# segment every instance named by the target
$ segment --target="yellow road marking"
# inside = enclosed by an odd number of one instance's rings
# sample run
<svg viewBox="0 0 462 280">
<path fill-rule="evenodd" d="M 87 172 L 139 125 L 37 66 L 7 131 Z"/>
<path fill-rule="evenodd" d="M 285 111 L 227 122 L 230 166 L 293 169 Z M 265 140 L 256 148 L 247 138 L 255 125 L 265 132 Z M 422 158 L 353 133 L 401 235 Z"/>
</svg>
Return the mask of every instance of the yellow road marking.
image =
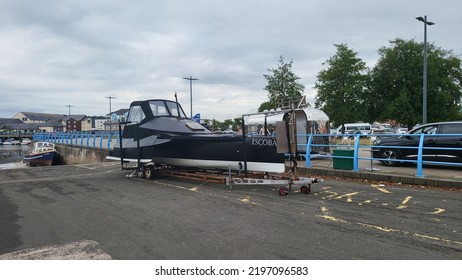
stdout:
<svg viewBox="0 0 462 280">
<path fill-rule="evenodd" d="M 333 198 L 336 199 L 340 199 L 346 197 L 347 197 L 347 202 L 352 202 L 352 200 L 351 196 L 356 195 L 361 192 L 353 192 L 355 193 L 350 193 L 342 195 L 335 197 Z"/>
<path fill-rule="evenodd" d="M 370 186 L 384 193 L 391 193 L 391 192 L 384 188 L 382 188 L 378 185 L 371 184 L 373 185 Z"/>
<path fill-rule="evenodd" d="M 453 243 L 455 244 L 462 245 L 462 242 L 460 241 L 456 241 L 442 238 L 431 236 L 421 234 L 417 233 L 414 233 L 413 236 L 416 237 L 421 238 L 428 239 L 432 240 L 445 242 L 449 244 Z"/>
<path fill-rule="evenodd" d="M 369 228 L 388 233 L 396 233 L 404 235 L 411 235 L 416 238 L 428 239 L 430 240 L 444 242 L 448 244 L 462 245 L 462 241 L 459 241 L 442 238 L 418 233 L 412 233 L 408 231 L 397 229 L 390 228 L 382 226 L 365 223 L 357 222 L 351 222 L 341 219 L 335 217 L 330 214 L 329 210 L 325 207 L 321 207 L 321 212 L 322 210 L 323 215 L 315 215 L 318 217 L 331 221 L 344 223 L 352 225 L 357 225 Z"/>
<path fill-rule="evenodd" d="M 357 204 L 359 205 L 367 204 L 371 203 L 371 200 L 366 200 L 364 201 Z"/>
<path fill-rule="evenodd" d="M 322 199 L 326 199 L 331 198 L 339 195 L 337 194 L 339 193 L 329 191 L 325 191 L 326 193 L 330 193 L 331 195 L 324 197 L 322 197 Z"/>
<path fill-rule="evenodd" d="M 407 207 L 407 205 L 406 205 L 412 197 L 413 196 L 407 196 L 403 201 L 398 207 L 395 208 L 400 209 L 408 208 Z"/>
<path fill-rule="evenodd" d="M 402 231 L 390 228 L 374 225 L 369 224 L 365 223 L 356 222 L 356 224 L 366 227 L 371 228 L 382 231 L 387 232 L 400 232 Z"/>
<path fill-rule="evenodd" d="M 445 209 L 439 208 L 433 208 L 436 210 L 430 213 L 432 214 L 439 214 L 445 212 Z"/>
<path fill-rule="evenodd" d="M 262 205 L 261 203 L 255 202 L 250 200 L 250 196 L 246 196 L 245 198 L 239 200 L 241 201 L 241 202 L 253 205 Z"/>
<path fill-rule="evenodd" d="M 347 223 L 349 223 L 341 219 L 338 219 L 330 215 L 329 210 L 325 207 L 321 207 L 321 211 L 323 212 L 323 215 L 316 215 L 316 216 L 329 220 L 336 222 Z"/>
</svg>

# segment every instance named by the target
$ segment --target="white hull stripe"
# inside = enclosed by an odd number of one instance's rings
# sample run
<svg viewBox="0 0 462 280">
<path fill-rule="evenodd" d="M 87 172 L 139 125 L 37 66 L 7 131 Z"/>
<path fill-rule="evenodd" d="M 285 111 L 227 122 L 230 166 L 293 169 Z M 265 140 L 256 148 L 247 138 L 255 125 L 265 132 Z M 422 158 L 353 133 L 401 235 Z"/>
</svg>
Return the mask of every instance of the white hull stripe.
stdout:
<svg viewBox="0 0 462 280">
<path fill-rule="evenodd" d="M 168 158 L 161 158 L 155 157 L 153 160 L 149 159 L 141 159 L 140 162 L 145 163 L 151 162 L 170 165 L 175 166 L 192 167 L 205 168 L 214 168 L 228 170 L 226 169 L 236 170 L 240 170 L 239 162 L 235 161 L 202 160 L 198 159 L 190 159 Z M 252 171 L 281 173 L 285 172 L 285 163 L 252 162 L 247 162 L 247 170 Z M 105 159 L 112 160 L 120 160 L 120 157 L 115 157 L 109 156 Z M 133 162 L 137 162 L 137 159 L 132 159 L 124 158 L 124 161 Z M 243 163 L 245 162 L 241 162 L 242 166 L 242 170 L 244 168 Z"/>
</svg>

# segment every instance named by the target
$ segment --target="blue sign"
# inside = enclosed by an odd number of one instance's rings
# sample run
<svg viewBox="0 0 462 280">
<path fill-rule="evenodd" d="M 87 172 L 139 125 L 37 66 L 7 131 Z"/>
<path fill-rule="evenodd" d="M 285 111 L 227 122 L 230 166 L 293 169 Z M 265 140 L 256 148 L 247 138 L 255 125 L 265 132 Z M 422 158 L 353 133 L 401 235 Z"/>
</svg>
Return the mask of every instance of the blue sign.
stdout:
<svg viewBox="0 0 462 280">
<path fill-rule="evenodd" d="M 200 124 L 200 113 L 198 113 L 192 117 L 193 120 Z"/>
</svg>

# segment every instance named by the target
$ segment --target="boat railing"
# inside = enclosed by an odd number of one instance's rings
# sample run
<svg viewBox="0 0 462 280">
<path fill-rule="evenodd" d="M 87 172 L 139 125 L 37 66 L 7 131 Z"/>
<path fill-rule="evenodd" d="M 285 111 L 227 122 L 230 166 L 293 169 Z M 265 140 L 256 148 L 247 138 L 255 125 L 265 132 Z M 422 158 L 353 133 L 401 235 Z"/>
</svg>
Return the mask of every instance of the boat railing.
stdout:
<svg viewBox="0 0 462 280">
<path fill-rule="evenodd" d="M 105 149 L 111 149 L 120 142 L 118 131 L 76 131 L 74 132 L 40 132 L 34 133 L 33 137 L 33 141 L 45 141 L 63 145 L 71 145 L 76 146 L 96 148 Z"/>
</svg>

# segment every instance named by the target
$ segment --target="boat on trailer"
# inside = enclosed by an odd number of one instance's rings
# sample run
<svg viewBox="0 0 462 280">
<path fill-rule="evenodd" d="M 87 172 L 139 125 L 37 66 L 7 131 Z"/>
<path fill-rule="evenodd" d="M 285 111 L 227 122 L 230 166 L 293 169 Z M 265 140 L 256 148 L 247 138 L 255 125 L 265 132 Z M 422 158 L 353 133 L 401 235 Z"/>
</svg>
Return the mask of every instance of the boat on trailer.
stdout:
<svg viewBox="0 0 462 280">
<path fill-rule="evenodd" d="M 153 100 L 136 101 L 131 103 L 128 116 L 128 120 L 121 134 L 120 146 L 114 147 L 107 159 L 125 162 L 151 163 L 183 167 L 210 168 L 229 170 L 238 170 L 283 173 L 285 168 L 284 154 L 277 151 L 277 143 L 275 137 L 269 136 L 240 137 L 227 134 L 215 134 L 200 124 L 187 117 L 180 104 L 176 101 L 161 99 L 151 99 Z"/>
<path fill-rule="evenodd" d="M 120 161 L 123 170 L 134 170 L 128 177 L 142 177 L 150 179 L 156 174 L 160 174 L 196 180 L 228 183 L 231 191 L 233 185 L 284 185 L 277 190 L 282 197 L 291 192 L 293 185 L 301 185 L 300 193 L 308 195 L 311 191 L 311 185 L 323 181 L 316 178 L 304 178 L 298 176 L 297 165 L 295 158 L 296 153 L 295 124 L 282 121 L 276 124 L 277 136 L 256 135 L 248 137 L 245 132 L 245 118 L 250 115 L 243 115 L 242 137 L 231 134 L 216 134 L 191 119 L 187 118 L 181 106 L 177 100 L 152 99 L 132 102 L 129 109 L 128 120 L 123 129 L 119 126 L 120 145 L 111 151 L 107 159 Z M 286 172 L 285 157 L 288 153 L 291 157 L 290 171 Z M 127 167 L 129 162 L 137 162 L 137 167 Z"/>
</svg>

